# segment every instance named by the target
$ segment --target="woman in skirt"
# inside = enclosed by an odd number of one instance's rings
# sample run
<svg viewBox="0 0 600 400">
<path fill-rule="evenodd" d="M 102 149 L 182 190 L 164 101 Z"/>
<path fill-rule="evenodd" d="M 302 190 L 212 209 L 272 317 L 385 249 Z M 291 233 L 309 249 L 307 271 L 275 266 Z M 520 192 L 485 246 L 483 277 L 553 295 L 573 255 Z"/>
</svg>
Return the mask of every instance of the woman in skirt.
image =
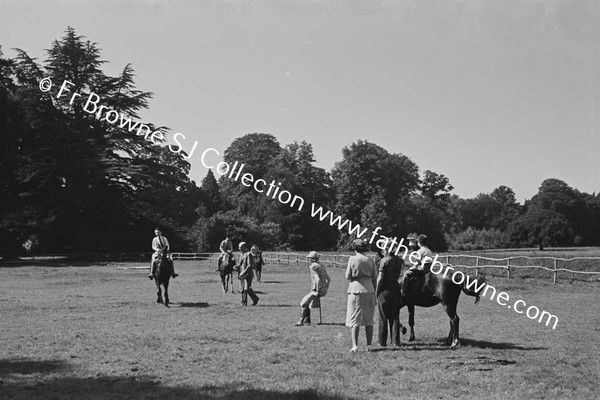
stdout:
<svg viewBox="0 0 600 400">
<path fill-rule="evenodd" d="M 365 255 L 369 248 L 368 244 L 364 241 L 360 239 L 355 239 L 352 244 L 355 254 L 349 258 L 345 276 L 350 282 L 347 292 L 348 296 L 346 320 L 346 326 L 351 327 L 352 345 L 351 352 L 356 353 L 360 327 L 364 325 L 367 341 L 367 351 L 371 351 L 371 346 L 373 334 L 374 314 L 376 303 L 375 290 L 377 278 L 377 270 L 373 259 Z"/>
</svg>

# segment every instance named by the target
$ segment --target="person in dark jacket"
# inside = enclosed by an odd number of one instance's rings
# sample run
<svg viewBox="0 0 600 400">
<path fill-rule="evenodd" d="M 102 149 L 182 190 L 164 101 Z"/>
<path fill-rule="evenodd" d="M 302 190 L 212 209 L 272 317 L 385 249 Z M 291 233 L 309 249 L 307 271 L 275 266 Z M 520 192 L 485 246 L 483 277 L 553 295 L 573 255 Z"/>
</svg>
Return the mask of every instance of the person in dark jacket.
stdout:
<svg viewBox="0 0 600 400">
<path fill-rule="evenodd" d="M 379 345 L 387 348 L 388 327 L 391 339 L 395 346 L 400 346 L 400 322 L 399 317 L 401 302 L 400 285 L 398 281 L 400 277 L 402 268 L 404 265 L 403 259 L 392 252 L 386 251 L 386 254 L 378 266 L 378 274 L 376 286 L 376 293 L 378 301 L 379 321 L 378 331 Z M 407 328 L 403 328 L 405 333 Z"/>
<path fill-rule="evenodd" d="M 239 277 L 241 281 L 241 286 L 242 304 L 247 307 L 247 297 L 250 296 L 253 302 L 253 307 L 258 303 L 259 299 L 251 287 L 254 276 L 255 260 L 248 246 L 245 242 L 241 242 L 238 247 L 242 253 L 242 256 L 239 265 Z"/>
</svg>

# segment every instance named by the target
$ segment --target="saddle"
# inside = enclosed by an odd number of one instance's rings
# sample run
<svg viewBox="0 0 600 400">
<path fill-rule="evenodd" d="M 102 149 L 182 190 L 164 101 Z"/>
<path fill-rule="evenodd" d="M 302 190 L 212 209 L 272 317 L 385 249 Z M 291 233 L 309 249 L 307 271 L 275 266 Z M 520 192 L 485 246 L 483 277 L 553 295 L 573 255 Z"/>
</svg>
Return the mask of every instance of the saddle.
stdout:
<svg viewBox="0 0 600 400">
<path fill-rule="evenodd" d="M 223 274 L 228 274 L 232 273 L 234 268 L 235 262 L 234 256 L 230 254 L 226 254 L 226 255 L 220 257 L 219 262 L 219 271 Z"/>
<path fill-rule="evenodd" d="M 412 276 L 410 276 L 408 282 L 409 286 L 413 286 L 420 287 L 421 292 L 428 295 L 432 295 L 433 291 L 429 287 L 429 278 L 430 274 L 429 270 L 415 270 Z"/>
<path fill-rule="evenodd" d="M 428 271 L 418 269 L 414 269 L 412 274 L 413 275 L 409 276 L 409 282 L 414 281 L 418 279 L 423 277 L 426 273 Z"/>
<path fill-rule="evenodd" d="M 174 268 L 173 267 L 173 261 L 170 256 L 169 253 L 163 253 L 165 254 L 160 254 L 154 262 L 157 269 L 160 265 L 164 257 L 164 262 L 169 273 L 172 273 Z"/>
</svg>

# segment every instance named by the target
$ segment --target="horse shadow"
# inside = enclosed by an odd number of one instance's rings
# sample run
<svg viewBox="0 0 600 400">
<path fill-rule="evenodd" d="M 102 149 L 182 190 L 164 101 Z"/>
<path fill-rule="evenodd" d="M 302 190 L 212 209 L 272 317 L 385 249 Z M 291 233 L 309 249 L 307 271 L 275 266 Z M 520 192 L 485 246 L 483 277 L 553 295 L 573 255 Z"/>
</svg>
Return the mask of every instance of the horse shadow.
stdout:
<svg viewBox="0 0 600 400">
<path fill-rule="evenodd" d="M 277 307 L 295 308 L 299 308 L 299 306 L 298 305 L 282 304 L 261 304 L 260 307 L 271 307 L 273 308 Z M 259 293 L 257 292 L 256 292 L 254 293 Z"/>
<path fill-rule="evenodd" d="M 194 302 L 196 303 L 188 302 L 183 302 L 179 303 L 171 303 L 172 307 L 173 305 L 177 305 L 180 307 L 199 308 L 206 308 L 210 306 L 210 304 L 205 302 Z"/>
<path fill-rule="evenodd" d="M 522 346 L 517 344 L 506 342 L 492 342 L 472 339 L 464 338 L 460 338 L 461 346 L 466 346 L 475 347 L 483 349 L 504 350 L 508 349 L 517 350 L 529 351 L 536 350 L 548 350 L 548 348 L 546 347 Z M 440 339 L 441 342 L 445 341 L 445 339 Z"/>
<path fill-rule="evenodd" d="M 48 360 L 40 361 L 18 358 L 12 359 L 0 359 L 0 377 L 15 374 L 27 375 L 40 374 L 47 374 L 69 370 L 70 368 L 68 364 L 61 360 Z"/>
<path fill-rule="evenodd" d="M 477 340 L 465 338 L 460 338 L 460 347 L 473 347 L 482 349 L 503 350 L 520 350 L 524 351 L 541 350 L 547 350 L 547 347 L 525 347 L 513 343 L 503 342 L 493 342 Z M 406 350 L 418 351 L 429 350 L 452 350 L 449 346 L 445 344 L 447 338 L 437 339 L 434 343 L 428 342 L 413 342 L 403 343 L 402 348 Z"/>
</svg>

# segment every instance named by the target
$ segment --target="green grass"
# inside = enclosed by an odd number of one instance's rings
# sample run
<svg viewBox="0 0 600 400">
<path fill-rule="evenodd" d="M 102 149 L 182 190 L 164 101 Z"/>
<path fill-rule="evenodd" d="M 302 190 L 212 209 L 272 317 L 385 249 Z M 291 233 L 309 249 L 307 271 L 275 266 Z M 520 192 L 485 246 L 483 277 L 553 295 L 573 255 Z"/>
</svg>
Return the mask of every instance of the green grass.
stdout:
<svg viewBox="0 0 600 400">
<path fill-rule="evenodd" d="M 361 330 L 359 354 L 349 354 L 350 336 L 344 324 L 347 285 L 341 268 L 329 268 L 334 283 L 323 303 L 323 326 L 293 327 L 299 316 L 299 301 L 309 288 L 310 277 L 307 268 L 264 266 L 263 282 L 254 285 L 261 299 L 257 307 L 241 307 L 236 285 L 236 294 L 222 294 L 214 263 L 178 262 L 179 277 L 172 282 L 170 296 L 173 303 L 170 309 L 155 303 L 155 285 L 146 278 L 147 270 L 117 270 L 117 266 L 137 266 L 141 263 L 76 266 L 54 264 L 0 268 L 0 306 L 2 310 L 0 360 L 0 399 L 301 399 L 448 399 L 532 399 L 595 398 L 600 377 L 600 288 L 596 282 L 562 281 L 555 285 L 549 280 L 490 278 L 490 284 L 560 317 L 556 331 L 483 298 L 477 306 L 471 297 L 461 296 L 460 307 L 462 348 L 450 350 L 439 342 L 448 333 L 448 319 L 441 306 L 416 310 L 416 342 L 409 344 L 404 335 L 402 349 L 364 352 L 365 338 Z M 401 310 L 402 323 L 407 323 L 407 310 Z M 313 313 L 313 321 L 318 321 L 318 311 Z"/>
</svg>

